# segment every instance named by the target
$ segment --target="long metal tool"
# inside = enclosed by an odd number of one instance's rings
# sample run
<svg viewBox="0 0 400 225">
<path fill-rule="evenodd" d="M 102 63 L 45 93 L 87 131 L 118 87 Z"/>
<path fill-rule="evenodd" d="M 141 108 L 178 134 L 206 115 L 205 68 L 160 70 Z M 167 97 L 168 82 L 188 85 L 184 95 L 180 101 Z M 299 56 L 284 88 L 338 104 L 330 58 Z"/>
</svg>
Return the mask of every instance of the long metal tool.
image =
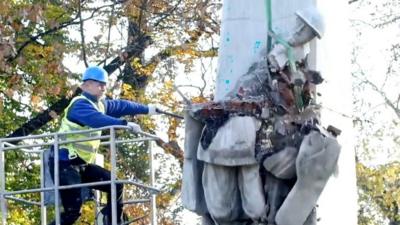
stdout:
<svg viewBox="0 0 400 225">
<path fill-rule="evenodd" d="M 174 113 L 168 112 L 158 109 L 156 109 L 156 113 L 157 111 L 158 113 L 173 117 L 179 119 L 184 119 L 184 117 L 180 115 Z"/>
</svg>

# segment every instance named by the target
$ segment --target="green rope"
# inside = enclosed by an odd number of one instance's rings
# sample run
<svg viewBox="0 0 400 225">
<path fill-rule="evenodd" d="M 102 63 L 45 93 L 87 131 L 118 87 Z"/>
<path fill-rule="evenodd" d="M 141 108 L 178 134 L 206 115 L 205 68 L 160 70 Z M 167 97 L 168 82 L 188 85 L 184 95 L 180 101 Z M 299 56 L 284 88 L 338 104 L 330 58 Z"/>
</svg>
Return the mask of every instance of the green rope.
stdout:
<svg viewBox="0 0 400 225">
<path fill-rule="evenodd" d="M 295 62 L 293 51 L 293 47 L 289 45 L 289 43 L 280 36 L 276 34 L 273 30 L 272 25 L 272 0 L 265 0 L 265 6 L 267 21 L 268 21 L 267 26 L 268 35 L 267 36 L 267 52 L 271 52 L 270 51 L 272 47 L 272 39 L 274 39 L 279 43 L 283 45 L 287 50 L 288 59 L 289 65 L 292 71 L 292 73 L 297 73 L 297 68 Z M 302 98 L 302 89 L 299 87 L 295 87 L 298 85 L 295 85 L 294 90 L 295 99 L 296 105 L 299 110 L 301 110 L 304 106 Z"/>
<path fill-rule="evenodd" d="M 277 42 L 281 44 L 287 49 L 288 53 L 288 57 L 289 65 L 293 72 L 297 72 L 297 70 L 293 53 L 293 49 L 286 40 L 285 40 L 274 32 L 272 28 L 272 0 L 265 0 L 265 5 L 267 21 L 268 21 L 267 26 L 268 33 L 267 44 L 267 52 L 270 52 L 272 44 L 272 43 L 271 39 L 274 38 Z"/>
<path fill-rule="evenodd" d="M 266 0 L 265 3 L 266 14 L 267 24 L 267 31 L 273 33 L 272 26 L 272 5 L 271 0 Z M 270 51 L 272 47 L 272 37 L 269 36 L 271 35 L 267 35 L 267 52 L 271 52 Z"/>
</svg>

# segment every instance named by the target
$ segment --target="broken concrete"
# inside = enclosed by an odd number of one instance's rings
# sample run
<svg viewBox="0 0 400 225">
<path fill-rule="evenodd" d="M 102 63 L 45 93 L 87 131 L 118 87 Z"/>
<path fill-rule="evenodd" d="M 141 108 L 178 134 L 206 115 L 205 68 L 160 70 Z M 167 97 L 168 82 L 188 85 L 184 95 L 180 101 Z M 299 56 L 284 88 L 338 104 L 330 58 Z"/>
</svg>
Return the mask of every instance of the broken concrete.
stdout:
<svg viewBox="0 0 400 225">
<path fill-rule="evenodd" d="M 296 160 L 297 182 L 283 203 L 276 216 L 276 221 L 278 225 L 294 225 L 303 224 L 314 208 L 319 197 L 329 178 L 335 170 L 340 151 L 341 148 L 336 139 L 331 136 L 325 136 L 318 132 L 313 131 L 305 137 L 300 148 L 298 156 Z"/>
</svg>

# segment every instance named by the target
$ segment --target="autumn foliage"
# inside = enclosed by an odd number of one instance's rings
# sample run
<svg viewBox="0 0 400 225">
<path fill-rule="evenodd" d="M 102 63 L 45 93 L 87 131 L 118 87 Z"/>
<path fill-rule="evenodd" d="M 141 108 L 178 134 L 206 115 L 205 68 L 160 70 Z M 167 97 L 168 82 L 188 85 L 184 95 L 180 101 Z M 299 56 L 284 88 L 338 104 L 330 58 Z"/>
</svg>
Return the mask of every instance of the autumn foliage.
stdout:
<svg viewBox="0 0 400 225">
<path fill-rule="evenodd" d="M 36 0 L 19 0 L 17 1 L 0 1 L 0 137 L 28 135 L 33 133 L 54 132 L 57 128 L 64 109 L 72 97 L 79 93 L 79 80 L 81 71 L 88 65 L 102 65 L 111 75 L 112 81 L 109 86 L 108 97 L 129 99 L 147 104 L 154 103 L 171 112 L 182 113 L 184 105 L 180 97 L 175 91 L 175 79 L 180 72 L 175 68 L 182 67 L 188 73 L 195 70 L 197 59 L 215 57 L 217 52 L 214 43 L 219 31 L 219 11 L 221 7 L 221 1 L 215 0 L 122 0 L 114 1 L 52 0 L 48 1 Z M 160 121 L 146 117 L 129 118 L 140 123 L 145 131 L 153 133 L 159 129 L 166 133 L 167 139 L 157 143 L 165 152 L 157 156 L 165 168 L 174 163 L 179 167 L 182 163 L 183 151 L 179 143 L 183 140 L 178 131 L 184 125 L 179 120 L 163 117 Z M 161 209 L 158 218 L 160 224 L 174 224 L 178 216 L 177 211 L 169 211 L 170 205 L 178 200 L 180 185 L 180 170 L 175 170 L 169 174 L 156 173 L 159 178 L 159 186 L 163 192 L 157 199 L 157 203 Z M 126 147 L 121 153 L 121 176 L 129 176 L 144 182 L 148 182 L 147 146 L 138 144 Z M 30 187 L 38 182 L 38 176 L 33 172 L 29 181 L 23 177 L 33 168 L 38 169 L 38 165 L 21 163 L 24 156 L 16 153 L 7 157 L 8 163 L 19 166 L 8 168 L 7 175 L 14 178 L 6 184 L 9 189 Z M 40 213 L 38 207 L 30 207 L 10 202 L 9 222 L 17 224 L 38 224 Z M 134 218 L 148 215 L 148 205 L 136 205 L 124 207 L 129 218 Z M 94 217 L 92 204 L 88 203 L 83 209 L 83 215 L 79 224 L 93 223 Z M 136 224 L 148 224 L 148 216 L 144 218 Z M 200 95 L 204 93 L 204 86 L 198 86 L 202 90 Z M 102 149 L 106 156 L 108 151 Z M 187 96 L 202 98 L 203 96 Z"/>
</svg>

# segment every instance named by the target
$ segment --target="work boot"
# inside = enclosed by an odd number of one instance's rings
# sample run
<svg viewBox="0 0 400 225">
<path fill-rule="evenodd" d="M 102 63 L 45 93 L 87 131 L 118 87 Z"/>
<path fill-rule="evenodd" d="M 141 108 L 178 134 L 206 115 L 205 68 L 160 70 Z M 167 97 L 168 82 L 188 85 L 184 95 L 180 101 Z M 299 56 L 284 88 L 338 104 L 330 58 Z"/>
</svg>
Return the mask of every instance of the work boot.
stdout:
<svg viewBox="0 0 400 225">
<path fill-rule="evenodd" d="M 125 222 L 128 222 L 129 221 L 129 217 L 123 212 L 121 216 L 121 221 L 120 222 L 121 224 Z"/>
<path fill-rule="evenodd" d="M 108 215 L 104 215 L 101 211 L 98 215 L 96 221 L 97 219 L 97 225 L 111 225 L 111 221 L 110 223 L 109 220 Z"/>
<path fill-rule="evenodd" d="M 99 215 L 98 221 L 98 225 L 110 225 L 112 224 L 111 220 L 108 215 L 105 215 L 101 213 Z M 121 219 L 116 223 L 121 224 L 123 224 L 125 222 L 129 221 L 129 220 L 128 216 L 124 213 L 121 215 Z"/>
<path fill-rule="evenodd" d="M 100 225 L 107 225 L 109 224 L 108 221 L 107 215 L 104 215 L 104 214 L 100 212 L 97 216 L 96 221 L 97 223 L 95 224 Z"/>
<path fill-rule="evenodd" d="M 111 220 L 108 215 L 103 215 L 103 221 L 102 219 L 103 225 L 111 225 L 112 224 Z"/>
</svg>

